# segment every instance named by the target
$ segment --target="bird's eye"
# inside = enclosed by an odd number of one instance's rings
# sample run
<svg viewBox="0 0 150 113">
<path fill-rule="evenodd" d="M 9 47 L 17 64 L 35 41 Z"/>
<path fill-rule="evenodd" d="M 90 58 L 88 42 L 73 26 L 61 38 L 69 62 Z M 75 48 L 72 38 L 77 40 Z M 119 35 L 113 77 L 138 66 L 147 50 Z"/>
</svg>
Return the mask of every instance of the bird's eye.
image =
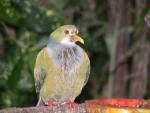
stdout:
<svg viewBox="0 0 150 113">
<path fill-rule="evenodd" d="M 64 32 L 66 35 L 69 34 L 69 30 L 65 30 Z"/>
</svg>

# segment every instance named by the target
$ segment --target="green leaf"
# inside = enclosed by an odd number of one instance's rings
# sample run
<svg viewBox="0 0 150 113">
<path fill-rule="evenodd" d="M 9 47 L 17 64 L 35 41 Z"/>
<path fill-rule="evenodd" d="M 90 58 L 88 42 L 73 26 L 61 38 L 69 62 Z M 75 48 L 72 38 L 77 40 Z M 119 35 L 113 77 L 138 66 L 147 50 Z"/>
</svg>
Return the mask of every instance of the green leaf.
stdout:
<svg viewBox="0 0 150 113">
<path fill-rule="evenodd" d="M 16 88 L 17 85 L 20 79 L 21 75 L 21 71 L 23 66 L 23 61 L 21 56 L 20 58 L 16 64 L 15 65 L 12 71 L 10 76 L 9 77 L 7 81 L 7 84 L 9 88 Z"/>
<path fill-rule="evenodd" d="M 34 70 L 35 62 L 38 52 L 36 51 L 34 52 L 32 52 L 32 53 L 28 55 L 28 64 L 29 68 L 33 71 Z"/>
<path fill-rule="evenodd" d="M 12 5 L 10 0 L 0 0 L 0 20 L 2 20 L 10 24 L 17 25 L 19 25 L 20 24 L 21 14 L 19 14 L 19 13 Z"/>
<path fill-rule="evenodd" d="M 58 9 L 60 10 L 64 8 L 68 1 L 69 0 L 62 0 L 64 1 L 60 0 L 52 0 L 53 5 Z"/>
</svg>

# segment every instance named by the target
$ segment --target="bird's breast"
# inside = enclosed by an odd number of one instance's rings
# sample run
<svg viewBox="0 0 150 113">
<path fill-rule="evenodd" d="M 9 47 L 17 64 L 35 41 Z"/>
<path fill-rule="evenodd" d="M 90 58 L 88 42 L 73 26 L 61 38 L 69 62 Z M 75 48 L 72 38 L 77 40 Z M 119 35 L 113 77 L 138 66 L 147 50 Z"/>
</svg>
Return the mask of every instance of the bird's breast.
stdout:
<svg viewBox="0 0 150 113">
<path fill-rule="evenodd" d="M 56 54 L 57 53 L 51 54 L 46 54 L 43 60 L 44 65 L 46 72 L 47 77 L 46 75 L 45 81 L 41 90 L 41 94 L 45 99 L 45 101 L 51 98 L 63 100 L 70 99 L 70 100 L 74 99 L 77 95 L 79 95 L 82 89 L 84 83 L 84 79 L 85 71 L 86 70 L 82 69 L 84 65 L 83 63 L 85 62 L 83 59 L 83 53 L 79 53 L 82 51 L 72 50 L 73 49 L 69 50 L 62 51 Z"/>
<path fill-rule="evenodd" d="M 83 50 L 79 47 L 72 47 L 68 48 L 61 48 L 60 50 L 60 48 L 56 50 L 54 50 L 52 51 L 49 47 L 48 50 L 49 56 L 52 60 L 54 64 L 54 66 L 55 64 L 58 69 L 59 67 L 60 72 L 64 73 L 64 75 L 73 77 L 74 76 L 75 76 L 78 69 L 79 69 L 81 64 L 83 60 Z"/>
</svg>

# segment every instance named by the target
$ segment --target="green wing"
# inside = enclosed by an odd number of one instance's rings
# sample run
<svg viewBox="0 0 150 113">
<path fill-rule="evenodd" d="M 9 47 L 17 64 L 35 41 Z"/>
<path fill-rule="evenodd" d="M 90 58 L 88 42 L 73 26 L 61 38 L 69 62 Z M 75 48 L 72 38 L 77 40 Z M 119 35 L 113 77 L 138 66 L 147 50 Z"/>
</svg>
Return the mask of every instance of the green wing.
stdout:
<svg viewBox="0 0 150 113">
<path fill-rule="evenodd" d="M 35 66 L 34 71 L 34 76 L 35 84 L 36 92 L 39 93 L 42 87 L 46 76 L 46 72 L 44 68 L 44 62 L 43 64 L 44 56 L 45 49 L 42 49 L 38 55 L 37 57 Z"/>
<path fill-rule="evenodd" d="M 84 83 L 84 87 L 87 83 L 89 78 L 90 72 L 90 61 L 88 57 L 87 53 L 85 53 L 85 60 L 86 70 L 86 74 Z"/>
</svg>

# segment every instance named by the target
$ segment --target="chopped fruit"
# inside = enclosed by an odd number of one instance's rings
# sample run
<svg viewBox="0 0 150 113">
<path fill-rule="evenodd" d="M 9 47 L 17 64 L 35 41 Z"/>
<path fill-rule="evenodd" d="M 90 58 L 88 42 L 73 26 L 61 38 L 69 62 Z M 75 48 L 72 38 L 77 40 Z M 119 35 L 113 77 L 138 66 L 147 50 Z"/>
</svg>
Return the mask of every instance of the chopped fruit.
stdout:
<svg viewBox="0 0 150 113">
<path fill-rule="evenodd" d="M 143 106 L 144 102 L 144 100 L 142 99 L 94 99 L 96 100 L 92 100 L 91 103 L 96 103 L 102 105 L 107 105 L 115 107 L 139 107 Z"/>
</svg>

